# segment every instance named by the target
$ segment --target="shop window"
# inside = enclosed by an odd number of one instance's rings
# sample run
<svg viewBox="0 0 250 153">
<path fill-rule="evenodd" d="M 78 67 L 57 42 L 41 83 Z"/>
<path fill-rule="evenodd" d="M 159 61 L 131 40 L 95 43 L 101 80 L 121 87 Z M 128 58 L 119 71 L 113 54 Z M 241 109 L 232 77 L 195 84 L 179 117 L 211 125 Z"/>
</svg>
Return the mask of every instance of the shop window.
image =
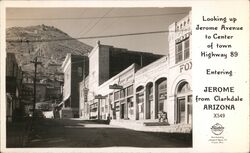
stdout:
<svg viewBox="0 0 250 153">
<path fill-rule="evenodd" d="M 167 99 L 167 81 L 166 80 L 162 81 L 159 85 L 158 90 L 159 94 L 158 92 L 158 97 L 159 101 L 161 99 Z"/>
<path fill-rule="evenodd" d="M 115 102 L 115 108 L 116 112 L 119 112 L 120 110 L 120 106 L 119 102 Z"/>
<path fill-rule="evenodd" d="M 113 101 L 113 94 L 110 94 L 109 97 L 109 102 L 112 103 Z"/>
<path fill-rule="evenodd" d="M 105 105 L 105 111 L 107 114 L 108 110 L 108 105 Z"/>
<path fill-rule="evenodd" d="M 120 98 L 124 98 L 125 96 L 125 89 L 122 89 L 120 92 Z"/>
<path fill-rule="evenodd" d="M 187 120 L 188 118 L 187 123 L 191 124 L 192 118 L 192 95 L 189 95 L 188 97 L 188 101 L 187 105 L 188 109 L 188 113 Z"/>
<path fill-rule="evenodd" d="M 138 105 L 139 113 L 143 113 L 144 111 L 144 107 L 143 103 L 141 103 Z"/>
<path fill-rule="evenodd" d="M 153 87 L 152 82 L 149 86 L 149 91 L 148 89 L 149 95 L 149 100 L 153 100 Z"/>
<path fill-rule="evenodd" d="M 167 97 L 167 80 L 166 78 L 162 78 L 160 79 L 156 82 L 157 86 L 157 93 L 158 91 L 157 95 L 158 103 L 157 113 L 161 112 L 159 111 L 164 111 L 164 105 L 167 105 L 165 104 Z"/>
<path fill-rule="evenodd" d="M 144 101 L 144 94 L 140 93 L 142 94 L 138 94 L 138 103 L 143 103 Z"/>
<path fill-rule="evenodd" d="M 129 86 L 127 89 L 127 96 L 133 95 L 133 86 Z"/>
<path fill-rule="evenodd" d="M 132 98 L 128 98 L 127 101 L 129 107 L 133 107 L 133 103 Z"/>
<path fill-rule="evenodd" d="M 119 91 L 118 91 L 114 93 L 114 100 L 118 100 L 119 98 Z"/>
<path fill-rule="evenodd" d="M 163 100 L 159 100 L 159 111 L 163 111 L 164 109 L 164 101 Z"/>
</svg>

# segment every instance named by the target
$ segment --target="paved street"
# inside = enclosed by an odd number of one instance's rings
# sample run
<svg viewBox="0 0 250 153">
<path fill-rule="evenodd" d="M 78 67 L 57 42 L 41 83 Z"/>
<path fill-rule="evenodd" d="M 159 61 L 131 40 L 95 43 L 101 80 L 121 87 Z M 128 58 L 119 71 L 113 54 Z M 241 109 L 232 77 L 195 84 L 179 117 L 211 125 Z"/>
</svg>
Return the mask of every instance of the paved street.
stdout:
<svg viewBox="0 0 250 153">
<path fill-rule="evenodd" d="M 187 139 L 186 135 L 178 134 L 157 133 L 149 132 L 142 132 L 116 127 L 111 125 L 99 124 L 94 122 L 77 120 L 61 119 L 44 119 L 46 120 L 39 121 L 39 123 L 35 125 L 35 129 L 32 134 L 29 141 L 25 147 L 113 147 L 117 146 L 142 147 L 191 147 L 192 145 L 190 136 Z"/>
</svg>

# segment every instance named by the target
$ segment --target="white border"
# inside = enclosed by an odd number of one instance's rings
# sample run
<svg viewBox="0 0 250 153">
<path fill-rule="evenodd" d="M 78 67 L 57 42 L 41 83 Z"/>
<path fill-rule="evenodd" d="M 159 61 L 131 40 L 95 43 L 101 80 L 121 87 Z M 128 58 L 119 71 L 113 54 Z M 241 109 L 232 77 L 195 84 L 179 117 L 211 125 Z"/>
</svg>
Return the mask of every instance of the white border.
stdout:
<svg viewBox="0 0 250 153">
<path fill-rule="evenodd" d="M 6 54 L 5 49 L 6 45 L 4 39 L 5 41 L 5 8 L 10 7 L 56 7 L 60 8 L 67 7 L 72 7 L 76 8 L 85 7 L 138 7 L 178 7 L 207 8 L 211 8 L 219 6 L 232 6 L 240 4 L 243 5 L 249 4 L 247 0 L 241 0 L 235 1 L 231 0 L 213 1 L 186 1 L 181 1 L 2 1 L 1 4 L 1 36 L 1 50 L 0 54 L 1 58 L 0 73 L 1 73 L 0 82 L 1 88 L 0 86 L 1 108 L 1 151 L 4 152 L 202 152 L 209 152 L 210 148 L 202 148 L 206 150 L 206 151 L 199 149 L 201 148 L 196 146 L 199 145 L 199 138 L 197 134 L 193 138 L 193 148 L 138 148 L 122 147 L 100 148 L 62 148 L 58 149 L 52 148 L 31 148 L 5 149 L 5 139 L 6 137 L 5 132 L 6 128 L 5 124 L 4 124 L 6 120 L 5 115 L 6 113 L 4 108 L 6 108 L 5 103 L 5 58 Z M 193 123 L 194 127 L 193 126 L 194 134 L 196 126 L 200 123 Z M 195 111 L 195 106 L 193 115 L 195 119 L 195 117 L 199 112 Z M 193 95 L 195 95 L 195 88 L 194 91 Z M 247 111 L 248 115 L 249 115 L 249 110 Z M 205 145 L 201 147 L 206 147 Z M 196 81 L 192 81 L 193 83 Z M 244 140 L 249 141 L 250 140 Z M 227 150 L 227 148 L 224 149 Z"/>
</svg>

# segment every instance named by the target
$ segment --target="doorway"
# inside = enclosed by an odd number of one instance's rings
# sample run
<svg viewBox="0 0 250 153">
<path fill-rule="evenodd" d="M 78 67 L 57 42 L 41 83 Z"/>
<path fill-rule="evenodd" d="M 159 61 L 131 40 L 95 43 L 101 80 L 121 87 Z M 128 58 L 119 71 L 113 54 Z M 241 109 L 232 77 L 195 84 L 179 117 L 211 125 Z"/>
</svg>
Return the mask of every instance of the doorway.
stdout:
<svg viewBox="0 0 250 153">
<path fill-rule="evenodd" d="M 176 117 L 175 119 L 176 123 L 180 123 L 191 124 L 192 122 L 192 92 L 189 83 L 185 81 L 183 81 L 178 85 L 177 92 L 176 110 Z"/>
<path fill-rule="evenodd" d="M 121 119 L 124 119 L 125 115 L 125 104 L 121 104 Z"/>
<path fill-rule="evenodd" d="M 177 118 L 177 123 L 185 123 L 185 97 L 180 97 L 182 98 L 178 98 L 177 101 L 177 113 L 178 111 Z"/>
</svg>

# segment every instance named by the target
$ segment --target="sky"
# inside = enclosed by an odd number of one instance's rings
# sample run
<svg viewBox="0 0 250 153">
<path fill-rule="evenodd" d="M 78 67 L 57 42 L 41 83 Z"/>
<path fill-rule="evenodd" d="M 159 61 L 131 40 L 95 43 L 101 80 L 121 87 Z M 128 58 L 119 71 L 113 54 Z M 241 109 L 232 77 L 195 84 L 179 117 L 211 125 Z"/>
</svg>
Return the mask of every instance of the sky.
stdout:
<svg viewBox="0 0 250 153">
<path fill-rule="evenodd" d="M 164 31 L 168 30 L 168 26 L 186 16 L 191 9 L 192 8 L 158 8 L 153 8 L 6 8 L 6 28 L 13 27 L 22 27 L 40 25 L 42 24 L 55 27 L 66 33 L 73 38 L 97 36 L 114 35 L 133 33 L 140 33 L 156 31 Z M 130 50 L 149 52 L 166 55 L 168 51 L 168 33 L 158 33 L 142 35 L 125 36 L 121 37 L 105 38 L 87 39 L 79 40 L 94 47 L 99 39 L 102 45 L 103 44 L 121 48 L 126 48 Z"/>
</svg>

